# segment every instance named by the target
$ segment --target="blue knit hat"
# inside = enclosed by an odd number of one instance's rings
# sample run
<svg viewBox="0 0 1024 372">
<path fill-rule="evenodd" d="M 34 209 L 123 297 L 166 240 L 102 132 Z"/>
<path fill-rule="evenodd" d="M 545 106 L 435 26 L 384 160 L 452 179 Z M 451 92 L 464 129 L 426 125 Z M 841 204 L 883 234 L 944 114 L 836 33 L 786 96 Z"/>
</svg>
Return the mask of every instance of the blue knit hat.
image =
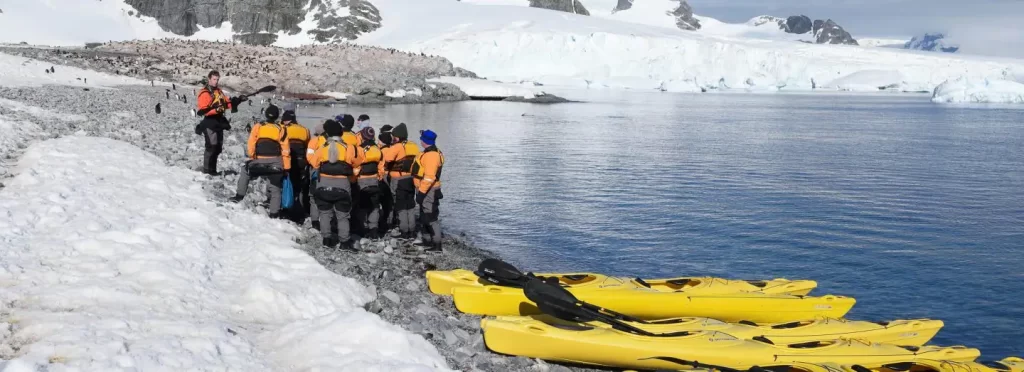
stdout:
<svg viewBox="0 0 1024 372">
<path fill-rule="evenodd" d="M 421 130 L 420 133 L 421 133 L 420 140 L 422 142 L 429 145 L 434 145 L 437 137 L 436 133 L 428 129 L 429 130 Z"/>
</svg>

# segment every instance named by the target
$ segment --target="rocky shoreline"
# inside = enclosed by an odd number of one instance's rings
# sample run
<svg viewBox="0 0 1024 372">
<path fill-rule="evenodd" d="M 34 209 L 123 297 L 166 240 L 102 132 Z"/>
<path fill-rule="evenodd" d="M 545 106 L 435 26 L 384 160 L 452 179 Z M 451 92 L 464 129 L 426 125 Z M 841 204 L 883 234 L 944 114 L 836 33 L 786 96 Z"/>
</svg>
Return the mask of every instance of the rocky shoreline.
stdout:
<svg viewBox="0 0 1024 372">
<path fill-rule="evenodd" d="M 474 73 L 454 66 L 446 58 L 404 52 L 396 50 L 350 44 L 312 45 L 295 48 L 284 48 L 233 43 L 171 39 L 103 43 L 88 48 L 0 46 L 0 52 L 65 65 L 157 82 L 198 85 L 210 70 L 220 70 L 222 88 L 247 93 L 268 84 L 279 86 L 276 95 L 282 98 L 331 100 L 355 104 L 433 103 L 468 100 L 467 94 L 453 84 L 425 82 L 429 78 L 444 76 L 477 77 Z M 334 98 L 343 94 L 346 98 Z"/>
<path fill-rule="evenodd" d="M 424 274 L 427 269 L 475 268 L 482 258 L 497 256 L 493 253 L 468 245 L 463 238 L 447 237 L 442 254 L 425 254 L 391 239 L 374 241 L 363 240 L 360 252 L 344 252 L 322 248 L 318 234 L 307 222 L 295 240 L 308 253 L 333 272 L 357 279 L 376 290 L 377 298 L 366 305 L 367 310 L 378 314 L 384 319 L 423 336 L 436 346 L 452 368 L 462 371 L 587 371 L 591 369 L 550 364 L 529 358 L 503 356 L 488 351 L 484 345 L 478 317 L 459 313 L 448 298 L 434 295 L 428 291 Z M 40 128 L 19 147 L 24 148 L 32 141 L 74 134 L 107 137 L 131 143 L 163 159 L 170 165 L 194 169 L 198 167 L 203 149 L 202 139 L 191 130 L 197 121 L 191 114 L 192 105 L 166 98 L 165 87 L 127 86 L 116 89 L 86 89 L 64 86 L 0 88 L 0 99 L 42 108 L 49 111 L 19 110 L 0 102 L 0 116 L 23 124 L 27 129 Z M 195 178 L 202 180 L 204 190 L 211 199 L 224 201 L 233 194 L 238 168 L 242 164 L 246 121 L 260 112 L 260 104 L 243 104 L 238 113 L 231 115 L 233 129 L 226 133 L 224 153 L 220 156 L 222 176 L 212 177 L 196 172 Z M 262 203 L 266 198 L 261 180 L 253 184 L 250 195 L 242 205 L 256 213 L 265 213 Z M 19 154 L 1 154 L 5 163 L 15 162 Z M 179 93 L 191 92 L 192 86 L 176 86 Z M 154 107 L 158 102 L 163 107 L 160 114 L 155 113 Z"/>
</svg>

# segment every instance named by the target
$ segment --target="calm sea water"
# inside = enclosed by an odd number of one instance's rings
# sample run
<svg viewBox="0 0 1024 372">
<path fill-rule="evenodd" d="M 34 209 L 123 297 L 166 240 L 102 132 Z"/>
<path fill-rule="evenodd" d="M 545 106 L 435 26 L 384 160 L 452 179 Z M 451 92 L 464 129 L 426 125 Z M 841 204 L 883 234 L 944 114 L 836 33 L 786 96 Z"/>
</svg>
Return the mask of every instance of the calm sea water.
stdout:
<svg viewBox="0 0 1024 372">
<path fill-rule="evenodd" d="M 595 92 L 585 97 L 588 103 L 549 105 L 487 102 L 381 107 L 304 108 L 300 116 L 319 116 L 345 111 L 370 114 L 375 126 L 405 122 L 414 130 L 430 128 L 440 133 L 439 146 L 449 159 L 444 171 L 443 223 L 449 231 L 465 232 L 476 244 L 498 252 L 527 271 L 591 271 L 638 276 L 714 275 L 738 278 L 788 277 L 818 280 L 816 294 L 846 294 L 859 299 L 849 318 L 875 320 L 918 317 L 942 318 L 947 326 L 932 343 L 979 346 L 987 359 L 1024 354 L 1024 131 L 1024 110 L 1005 108 L 960 108 L 932 104 L 923 96 L 668 94 Z"/>
</svg>

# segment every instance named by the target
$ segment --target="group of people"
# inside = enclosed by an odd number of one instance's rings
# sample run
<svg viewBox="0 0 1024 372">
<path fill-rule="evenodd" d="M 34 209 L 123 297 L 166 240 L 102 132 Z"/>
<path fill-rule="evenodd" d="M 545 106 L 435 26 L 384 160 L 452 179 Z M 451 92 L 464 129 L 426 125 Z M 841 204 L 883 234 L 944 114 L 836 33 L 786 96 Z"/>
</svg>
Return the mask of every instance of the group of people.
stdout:
<svg viewBox="0 0 1024 372">
<path fill-rule="evenodd" d="M 294 103 L 282 109 L 272 104 L 264 110 L 264 120 L 253 124 L 248 138 L 246 154 L 248 158 L 240 172 L 235 196 L 230 199 L 238 203 L 247 195 L 249 182 L 255 178 L 265 178 L 268 182 L 270 217 L 283 219 L 289 214 L 282 210 L 282 190 L 286 176 L 293 186 L 292 209 L 300 212 L 304 221 L 307 211 L 314 227 L 320 230 L 325 246 L 352 249 L 354 245 L 353 234 L 372 239 L 383 236 L 396 227 L 400 238 L 414 239 L 419 231 L 421 236 L 417 243 L 427 251 L 440 251 L 442 237 L 438 211 L 439 202 L 443 197 L 440 178 L 445 159 L 443 153 L 436 147 L 437 134 L 430 130 L 420 131 L 419 145 L 410 142 L 407 126 L 403 123 L 396 126 L 383 125 L 378 135 L 365 114 L 357 119 L 347 113 L 325 121 L 313 132 L 297 122 Z M 231 129 L 223 115 L 228 110 L 237 112 L 237 106 L 246 98 L 229 98 L 217 87 L 219 73 L 211 71 L 204 88 L 199 91 L 197 99 L 198 112 L 205 116 L 195 131 L 205 137 L 204 172 L 216 175 L 216 163 L 223 146 L 223 130 Z M 357 123 L 361 129 L 354 132 Z"/>
</svg>

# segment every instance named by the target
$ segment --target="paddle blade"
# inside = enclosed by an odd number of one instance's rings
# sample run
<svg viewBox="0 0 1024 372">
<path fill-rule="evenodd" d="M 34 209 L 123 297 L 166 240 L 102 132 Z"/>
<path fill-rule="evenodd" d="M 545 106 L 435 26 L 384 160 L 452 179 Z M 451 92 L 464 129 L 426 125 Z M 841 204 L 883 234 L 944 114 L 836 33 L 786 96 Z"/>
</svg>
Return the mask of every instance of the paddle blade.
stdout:
<svg viewBox="0 0 1024 372">
<path fill-rule="evenodd" d="M 524 294 L 531 301 L 535 303 L 540 311 L 544 313 L 564 320 L 582 322 L 592 321 L 595 318 L 586 310 L 578 305 L 578 299 L 567 290 L 557 285 L 553 285 L 545 282 L 539 279 L 529 278 L 524 286 Z"/>
<path fill-rule="evenodd" d="M 260 93 L 264 93 L 271 92 L 275 91 L 277 87 L 273 85 L 269 85 L 259 89 L 256 93 L 256 94 Z"/>
<path fill-rule="evenodd" d="M 520 287 L 523 283 L 523 273 L 512 265 L 500 260 L 491 258 L 483 260 L 479 265 L 475 274 L 487 281 L 499 285 Z"/>
</svg>

